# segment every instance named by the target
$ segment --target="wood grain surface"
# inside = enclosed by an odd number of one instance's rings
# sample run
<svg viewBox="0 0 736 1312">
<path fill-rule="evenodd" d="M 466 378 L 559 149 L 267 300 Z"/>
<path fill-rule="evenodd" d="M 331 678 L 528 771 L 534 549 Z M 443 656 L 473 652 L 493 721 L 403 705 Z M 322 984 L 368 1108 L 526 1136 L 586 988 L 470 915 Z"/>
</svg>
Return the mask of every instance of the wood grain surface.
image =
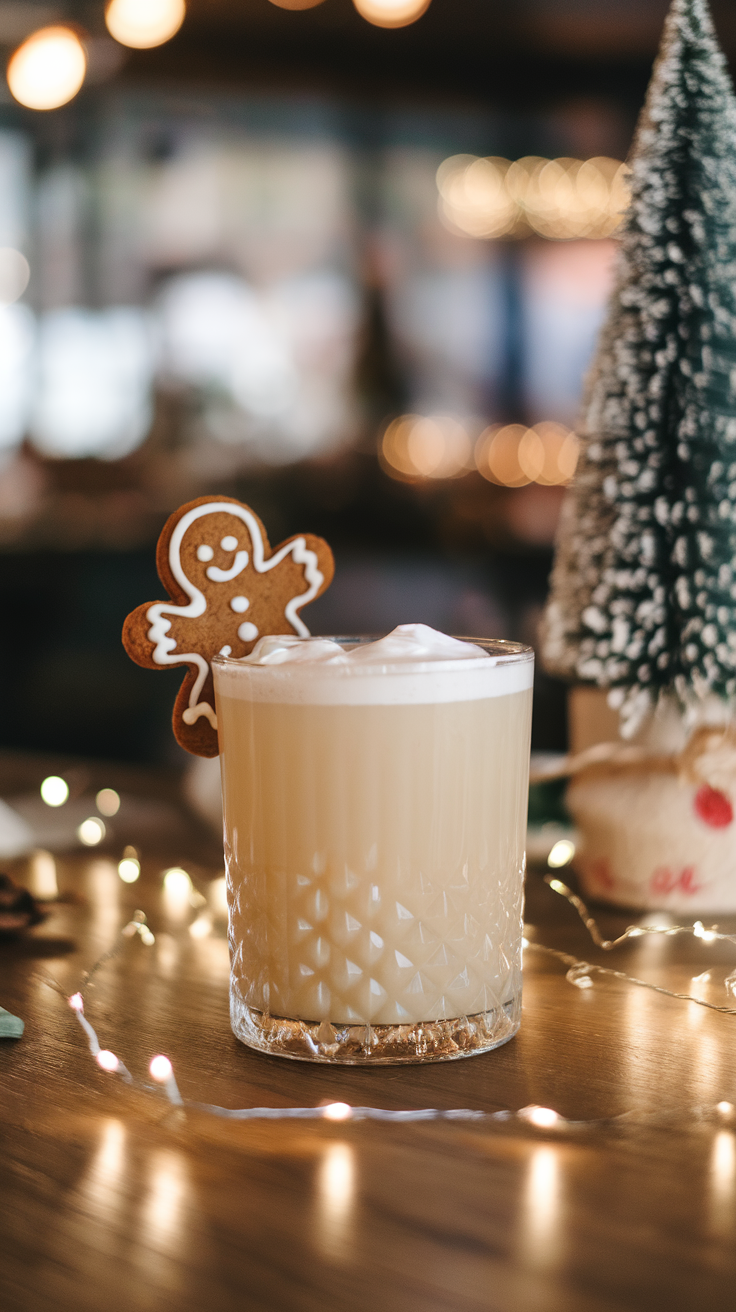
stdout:
<svg viewBox="0 0 736 1312">
<path fill-rule="evenodd" d="M 615 1312 L 633 1309 L 730 1309 L 736 1306 L 736 1143 L 730 1121 L 697 1112 L 724 1099 L 736 1102 L 736 1019 L 607 979 L 584 991 L 566 983 L 563 966 L 531 950 L 526 954 L 523 1023 L 518 1037 L 494 1053 L 449 1064 L 367 1070 L 318 1066 L 263 1056 L 244 1048 L 230 1033 L 227 1003 L 228 958 L 223 925 L 199 940 L 187 933 L 193 913 L 173 914 L 161 891 L 161 869 L 184 856 L 182 840 L 145 858 L 140 882 L 125 886 L 116 875 L 117 849 L 58 860 L 61 894 L 44 924 L 20 940 L 0 943 L 0 1004 L 27 1022 L 22 1040 L 0 1042 L 0 1306 L 4 1312 L 191 1312 Z M 492 1111 L 540 1103 L 576 1120 L 630 1114 L 617 1125 L 542 1132 L 521 1124 L 231 1123 L 197 1112 L 172 1112 L 162 1092 L 135 1092 L 95 1066 L 71 1010 L 41 977 L 50 974 L 70 994 L 137 907 L 146 911 L 157 942 L 148 949 L 136 937 L 100 971 L 87 993 L 87 1015 L 101 1038 L 141 1078 L 156 1051 L 170 1055 L 184 1097 L 229 1106 L 307 1106 L 330 1100 L 391 1108 L 464 1107 Z M 639 939 L 611 957 L 596 951 L 572 910 L 531 874 L 527 891 L 528 937 L 671 987 L 727 1003 L 723 979 L 736 963 L 728 945 L 673 938 Z M 201 837 L 195 874 L 202 889 L 219 873 L 216 844 L 204 863 Z M 603 911 L 606 931 L 616 933 L 632 918 Z M 124 804 L 115 840 L 127 841 Z M 150 798 L 156 782 L 148 776 L 141 785 Z M 711 980 L 690 982 L 707 969 Z"/>
</svg>

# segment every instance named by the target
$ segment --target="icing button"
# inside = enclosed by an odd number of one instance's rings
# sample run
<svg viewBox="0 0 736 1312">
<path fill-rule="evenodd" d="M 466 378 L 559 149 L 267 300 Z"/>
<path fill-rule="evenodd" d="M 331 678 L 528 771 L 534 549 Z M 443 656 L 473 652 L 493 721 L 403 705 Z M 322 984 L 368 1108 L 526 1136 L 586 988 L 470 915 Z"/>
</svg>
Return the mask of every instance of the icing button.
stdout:
<svg viewBox="0 0 736 1312">
<path fill-rule="evenodd" d="M 221 540 L 220 545 L 222 549 L 228 552 L 236 550 L 238 543 L 238 539 L 232 535 L 227 535 Z"/>
<path fill-rule="evenodd" d="M 235 596 L 230 602 L 230 606 L 233 611 L 237 613 L 243 613 L 249 608 L 249 600 L 243 596 Z"/>
<path fill-rule="evenodd" d="M 198 547 L 196 552 L 197 558 L 200 562 L 208 562 L 212 560 L 214 555 L 214 552 L 212 547 L 206 544 L 203 544 Z"/>
<path fill-rule="evenodd" d="M 250 642 L 255 640 L 258 636 L 258 628 L 252 622 L 246 621 L 238 627 L 238 637 L 245 642 Z"/>
</svg>

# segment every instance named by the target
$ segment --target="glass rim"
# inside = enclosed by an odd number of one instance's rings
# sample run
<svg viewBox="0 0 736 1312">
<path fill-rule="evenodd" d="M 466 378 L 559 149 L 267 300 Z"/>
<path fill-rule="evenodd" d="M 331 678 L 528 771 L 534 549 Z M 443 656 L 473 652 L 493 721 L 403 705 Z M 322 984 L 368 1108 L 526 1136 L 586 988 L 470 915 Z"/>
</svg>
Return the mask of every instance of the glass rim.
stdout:
<svg viewBox="0 0 736 1312">
<path fill-rule="evenodd" d="M 290 662 L 262 664 L 250 663 L 245 659 L 217 653 L 211 660 L 211 665 L 230 670 L 259 671 L 291 677 L 297 670 L 300 677 L 309 677 L 313 674 L 355 675 L 372 671 L 390 670 L 392 674 L 427 672 L 450 672 L 484 667 L 489 659 L 493 667 L 532 662 L 535 656 L 534 649 L 529 645 L 505 639 L 447 635 L 482 648 L 484 656 L 471 655 L 466 658 L 430 659 L 419 656 L 415 659 L 389 659 L 380 656 L 374 661 L 362 661 L 357 665 L 330 664 L 326 662 Z M 312 634 L 304 637 L 304 642 L 314 639 L 334 642 L 341 646 L 355 647 L 370 644 L 388 635 L 383 633 L 373 634 L 334 635 Z M 295 637 L 300 635 L 288 634 L 282 636 Z"/>
</svg>

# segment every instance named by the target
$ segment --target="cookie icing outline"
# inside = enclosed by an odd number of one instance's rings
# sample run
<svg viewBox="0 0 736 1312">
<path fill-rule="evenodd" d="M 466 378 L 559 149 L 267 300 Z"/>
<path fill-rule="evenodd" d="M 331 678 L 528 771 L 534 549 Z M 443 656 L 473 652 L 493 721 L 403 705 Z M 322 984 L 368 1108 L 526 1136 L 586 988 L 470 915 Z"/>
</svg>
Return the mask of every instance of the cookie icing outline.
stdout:
<svg viewBox="0 0 736 1312">
<path fill-rule="evenodd" d="M 244 523 L 251 537 L 253 566 L 258 573 L 266 573 L 291 554 L 296 564 L 304 565 L 304 577 L 310 586 L 307 590 L 290 599 L 283 610 L 286 618 L 301 638 L 311 635 L 297 611 L 315 597 L 325 578 L 318 566 L 318 555 L 306 547 L 306 538 L 298 537 L 286 544 L 268 559 L 264 559 L 264 545 L 258 523 L 249 509 L 237 503 L 215 501 L 196 506 L 183 515 L 175 527 L 170 540 L 168 559 L 172 575 L 191 599 L 187 606 L 178 606 L 173 603 L 155 603 L 145 612 L 151 626 L 146 637 L 154 644 L 152 658 L 158 665 L 195 664 L 199 671 L 190 694 L 189 705 L 182 716 L 185 723 L 193 725 L 201 715 L 205 715 L 216 732 L 217 728 L 217 715 L 208 702 L 199 702 L 199 697 L 210 669 L 209 662 L 199 653 L 169 654 L 176 651 L 176 640 L 167 636 L 172 624 L 165 614 L 198 619 L 207 609 L 207 598 L 191 581 L 182 568 L 180 554 L 183 537 L 189 527 L 205 515 L 222 512 L 234 515 Z M 247 553 L 239 553 L 237 558 L 245 554 L 246 560 L 237 572 L 222 571 L 229 579 L 241 572 L 247 562 Z"/>
</svg>

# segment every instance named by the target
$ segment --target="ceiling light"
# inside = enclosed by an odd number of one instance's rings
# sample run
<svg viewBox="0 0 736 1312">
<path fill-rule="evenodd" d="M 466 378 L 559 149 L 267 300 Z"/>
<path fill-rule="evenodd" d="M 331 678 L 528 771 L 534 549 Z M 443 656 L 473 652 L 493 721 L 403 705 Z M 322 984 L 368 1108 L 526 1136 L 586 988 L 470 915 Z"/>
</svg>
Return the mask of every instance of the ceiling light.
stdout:
<svg viewBox="0 0 736 1312">
<path fill-rule="evenodd" d="M 323 2 L 323 0 L 271 0 L 271 3 L 283 9 L 287 9 L 293 11 L 310 9 L 317 6 Z"/>
<path fill-rule="evenodd" d="M 367 21 L 376 26 L 387 28 L 398 28 L 411 24 L 423 15 L 429 6 L 430 0 L 353 0 L 356 9 Z"/>
<path fill-rule="evenodd" d="M 185 15 L 185 0 L 110 0 L 106 10 L 105 19 L 109 32 L 120 44 L 137 49 L 146 49 L 159 46 L 173 37 L 182 25 Z"/>
<path fill-rule="evenodd" d="M 16 100 L 25 107 L 37 110 L 51 110 L 67 103 L 80 91 L 86 72 L 86 55 L 81 42 L 75 32 L 65 26 L 50 26 L 34 32 L 13 54 L 8 65 L 7 78 L 9 88 Z"/>
</svg>

